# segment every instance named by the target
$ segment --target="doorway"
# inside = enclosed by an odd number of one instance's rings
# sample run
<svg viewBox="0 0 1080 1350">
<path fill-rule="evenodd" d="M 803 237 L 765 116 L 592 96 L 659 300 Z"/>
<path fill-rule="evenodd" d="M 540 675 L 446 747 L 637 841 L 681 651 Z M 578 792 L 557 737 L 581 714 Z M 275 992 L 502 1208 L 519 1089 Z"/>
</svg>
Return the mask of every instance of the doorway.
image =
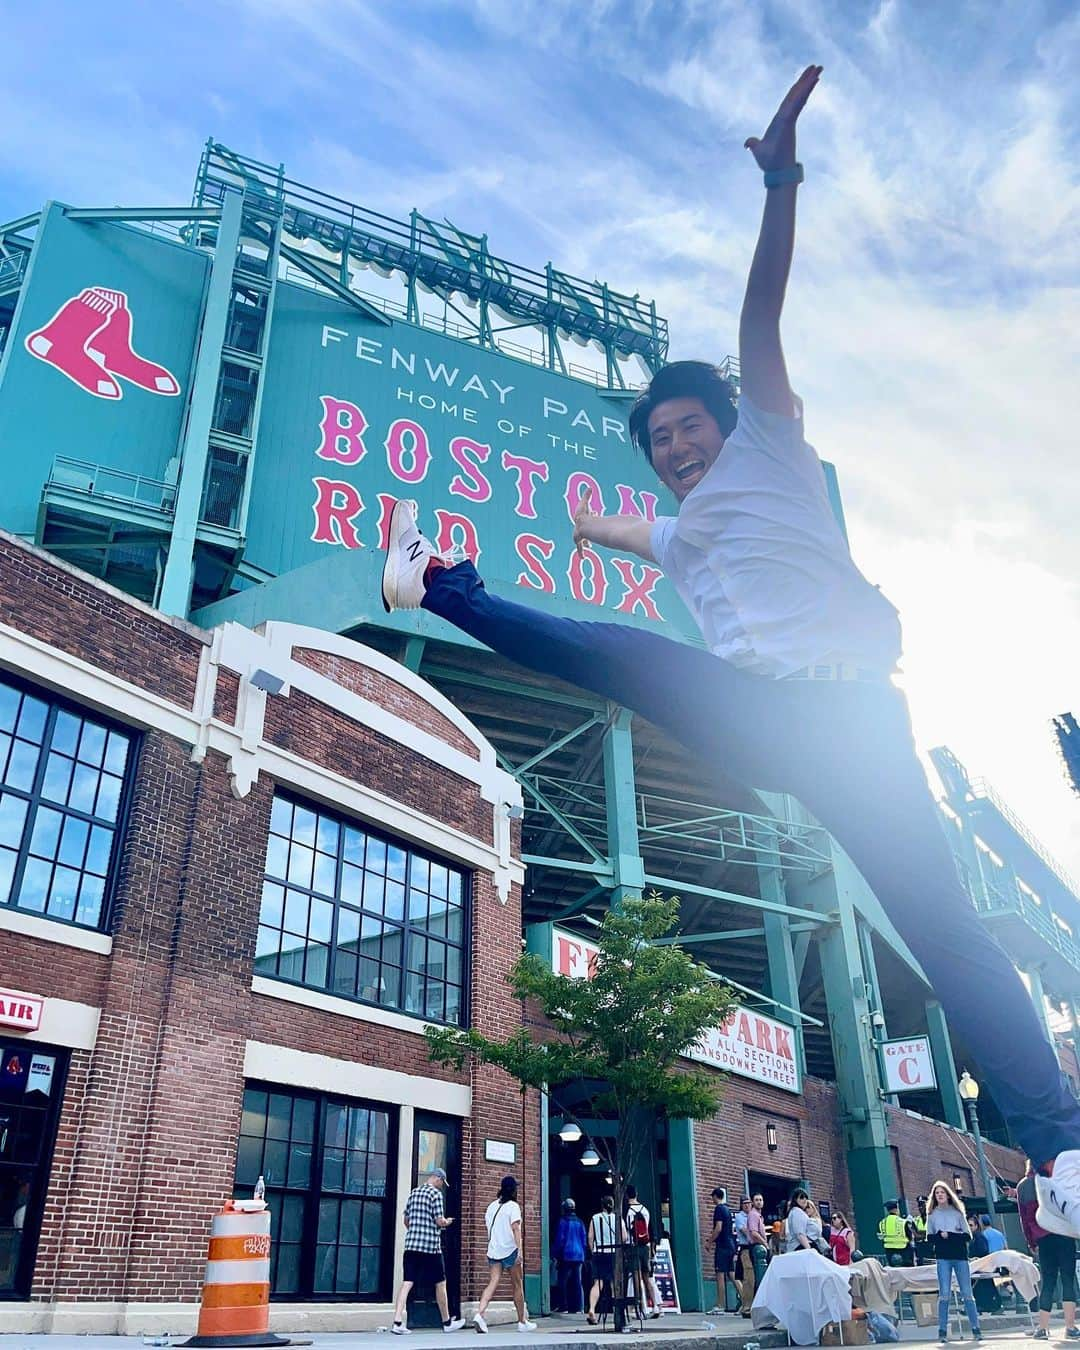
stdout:
<svg viewBox="0 0 1080 1350">
<path fill-rule="evenodd" d="M 787 1203 L 792 1192 L 798 1184 L 798 1179 L 778 1176 L 754 1171 L 747 1172 L 748 1190 L 749 1195 L 761 1194 L 764 1199 L 764 1217 L 767 1225 L 784 1217 Z"/>
<path fill-rule="evenodd" d="M 412 1186 L 417 1186 L 423 1177 L 436 1168 L 443 1168 L 448 1178 L 444 1191 L 444 1211 L 456 1221 L 443 1232 L 442 1241 L 450 1316 L 460 1316 L 461 1278 L 461 1123 L 459 1119 L 417 1110 L 414 1119 L 414 1134 L 412 1168 Z M 409 1296 L 409 1325 L 437 1329 L 441 1324 L 433 1288 L 416 1285 Z"/>
<path fill-rule="evenodd" d="M 25 1298 L 29 1296 L 68 1059 L 67 1051 L 19 1040 L 0 1042 L 0 1298 Z"/>
</svg>

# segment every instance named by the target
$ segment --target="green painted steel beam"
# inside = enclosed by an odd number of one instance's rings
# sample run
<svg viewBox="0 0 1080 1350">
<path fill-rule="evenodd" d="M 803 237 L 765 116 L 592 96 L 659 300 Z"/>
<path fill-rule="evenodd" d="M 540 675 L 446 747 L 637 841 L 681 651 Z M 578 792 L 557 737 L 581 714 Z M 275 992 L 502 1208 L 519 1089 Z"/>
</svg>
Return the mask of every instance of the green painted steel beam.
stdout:
<svg viewBox="0 0 1080 1350">
<path fill-rule="evenodd" d="M 772 902 L 759 898 L 703 886 L 676 879 L 646 873 L 644 880 L 646 885 L 675 893 L 684 892 L 727 901 L 739 905 L 767 912 L 779 912 L 811 923 L 816 927 L 827 927 L 838 922 L 837 918 L 831 915 L 789 905 Z"/>
<path fill-rule="evenodd" d="M 733 930 L 721 930 L 703 933 L 683 934 L 668 938 L 655 939 L 652 944 L 656 946 L 677 945 L 683 946 L 692 945 L 715 941 L 725 941 L 745 939 L 762 936 L 766 933 L 764 927 Z"/>
<path fill-rule="evenodd" d="M 604 791 L 608 852 L 615 880 L 611 903 L 613 909 L 618 909 L 625 899 L 640 899 L 644 886 L 644 865 L 640 852 L 637 817 L 637 805 L 631 725 L 633 715 L 629 710 L 612 706 L 603 740 Z"/>
<path fill-rule="evenodd" d="M 610 892 L 612 886 L 600 884 L 592 887 L 577 900 L 554 915 L 552 922 L 556 922 L 577 916 L 583 913 L 598 896 Z"/>
<path fill-rule="evenodd" d="M 526 778 L 518 778 L 520 785 L 557 823 L 562 830 L 573 838 L 578 845 L 597 862 L 604 862 L 602 856 L 565 816 L 539 789 L 535 783 Z M 506 771 L 515 776 L 514 766 L 501 753 L 496 755 L 498 762 Z"/>
<path fill-rule="evenodd" d="M 222 217 L 222 208 L 194 207 L 145 208 L 63 208 L 63 213 L 69 220 L 109 222 L 142 221 L 213 221 Z"/>
<path fill-rule="evenodd" d="M 602 700 L 592 699 L 583 694 L 567 693 L 519 683 L 514 681 L 484 676 L 450 667 L 440 667 L 430 672 L 431 679 L 444 679 L 449 682 L 511 695 L 523 699 L 557 704 L 563 707 L 587 710 L 601 710 L 604 706 Z"/>
<path fill-rule="evenodd" d="M 703 1297 L 701 1231 L 697 1192 L 694 1126 L 689 1119 L 667 1121 L 668 1143 L 668 1162 L 671 1178 L 671 1242 L 678 1275 L 682 1308 L 689 1312 L 703 1312 L 706 1306 Z"/>
<path fill-rule="evenodd" d="M 0 240 L 11 234 L 16 234 L 25 229 L 36 227 L 40 220 L 41 212 L 35 212 L 0 225 Z"/>
<path fill-rule="evenodd" d="M 939 1087 L 946 1122 L 958 1129 L 965 1131 L 968 1127 L 958 1089 L 958 1076 L 947 1023 L 941 1004 L 936 1000 L 927 1000 L 925 1006 L 928 1031 L 932 1058 Z"/>
<path fill-rule="evenodd" d="M 573 872 L 604 879 L 609 886 L 614 884 L 614 873 L 609 863 L 602 859 L 592 863 L 525 853 L 521 855 L 522 862 L 527 866 L 545 867 Z"/>
<path fill-rule="evenodd" d="M 593 727 L 606 721 L 605 717 L 598 711 L 585 721 L 542 749 L 529 759 L 514 768 L 514 776 L 519 776 L 527 773 L 539 763 Z"/>
<path fill-rule="evenodd" d="M 799 975 L 796 968 L 786 887 L 781 867 L 760 862 L 757 867 L 760 892 L 763 898 L 782 906 L 784 912 L 770 911 L 763 915 L 770 995 L 800 1011 Z M 807 1068 L 805 1040 L 800 1020 L 795 1027 L 796 1054 L 800 1075 L 804 1076 Z M 778 851 L 775 831 L 766 825 L 755 828 L 755 839 Z"/>
<path fill-rule="evenodd" d="M 417 635 L 411 635 L 406 639 L 404 652 L 402 658 L 402 664 L 413 673 L 419 674 L 427 642 L 425 637 Z"/>
<path fill-rule="evenodd" d="M 302 252 L 281 243 L 280 248 L 281 256 L 317 281 L 335 296 L 380 324 L 389 327 L 393 322 L 384 312 L 338 282 L 319 266 L 317 262 Z"/>
<path fill-rule="evenodd" d="M 232 190 L 224 195 L 217 241 L 206 296 L 199 346 L 189 397 L 187 422 L 180 450 L 181 461 L 174 508 L 174 523 L 158 604 L 162 612 L 184 618 L 188 616 L 194 572 L 194 555 L 221 361 L 230 308 L 234 265 L 240 239 L 243 198 Z"/>
</svg>

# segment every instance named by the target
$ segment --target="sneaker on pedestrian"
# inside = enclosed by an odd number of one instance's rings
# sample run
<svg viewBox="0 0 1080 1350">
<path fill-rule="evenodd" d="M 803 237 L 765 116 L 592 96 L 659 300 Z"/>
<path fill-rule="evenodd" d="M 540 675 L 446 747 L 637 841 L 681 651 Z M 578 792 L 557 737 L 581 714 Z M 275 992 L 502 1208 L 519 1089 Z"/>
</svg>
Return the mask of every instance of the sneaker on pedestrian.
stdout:
<svg viewBox="0 0 1080 1350">
<path fill-rule="evenodd" d="M 519 1321 L 517 1324 L 517 1330 L 520 1332 L 531 1332 L 537 1330 L 537 1323 L 525 1320 L 527 1321 Z"/>
<path fill-rule="evenodd" d="M 946 1345 L 949 1343 L 947 1334 L 939 1334 L 939 1345 Z"/>
<path fill-rule="evenodd" d="M 712 1316 L 720 1315 L 725 1311 L 717 1305 L 710 1309 L 708 1315 Z"/>
<path fill-rule="evenodd" d="M 977 1328 L 972 1331 L 973 1339 L 976 1341 L 981 1341 L 983 1338 L 983 1334 L 980 1329 Z"/>
<path fill-rule="evenodd" d="M 1039 1327 L 1033 1334 L 1031 1338 L 1038 1340 L 1049 1340 L 1049 1334 L 1048 1329 Z"/>
<path fill-rule="evenodd" d="M 404 1322 L 395 1321 L 391 1327 L 391 1333 L 397 1335 L 411 1334 L 411 1330 Z"/>
<path fill-rule="evenodd" d="M 395 504 L 391 513 L 388 531 L 388 541 L 382 576 L 382 596 L 384 608 L 387 613 L 397 609 L 419 609 L 425 591 L 424 574 L 430 560 L 435 554 L 435 548 L 421 533 L 416 523 L 416 503 L 400 498 Z"/>
<path fill-rule="evenodd" d="M 462 1318 L 453 1318 L 443 1323 L 442 1330 L 446 1333 L 455 1332 L 462 1329 L 465 1325 L 465 1320 Z"/>
<path fill-rule="evenodd" d="M 1048 1177 L 1036 1172 L 1035 1183 L 1039 1203 L 1036 1215 L 1036 1223 L 1047 1231 L 1075 1239 L 1080 1238 L 1080 1148 L 1060 1152 L 1052 1164 L 1052 1174 Z"/>
<path fill-rule="evenodd" d="M 1067 1339 L 1074 1340 L 1080 1339 L 1080 1329 L 1075 1325 L 1066 1329 L 1064 1334 Z"/>
<path fill-rule="evenodd" d="M 480 1313 L 476 1313 L 473 1318 L 473 1323 L 477 1332 L 486 1334 L 489 1330 L 485 1319 Z"/>
</svg>

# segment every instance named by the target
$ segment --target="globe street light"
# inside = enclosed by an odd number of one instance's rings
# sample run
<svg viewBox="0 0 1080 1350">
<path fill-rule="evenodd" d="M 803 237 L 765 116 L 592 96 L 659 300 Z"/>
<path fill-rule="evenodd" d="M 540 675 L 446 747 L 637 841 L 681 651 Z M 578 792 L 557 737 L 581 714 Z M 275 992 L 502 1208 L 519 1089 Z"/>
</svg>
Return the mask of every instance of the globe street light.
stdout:
<svg viewBox="0 0 1080 1350">
<path fill-rule="evenodd" d="M 964 1070 L 958 1084 L 958 1091 L 969 1113 L 971 1129 L 974 1136 L 977 1155 L 987 1206 L 992 1216 L 997 1216 L 996 1189 L 992 1182 L 984 1150 L 976 1106 L 980 1090 L 978 1082 L 970 1075 L 968 1071 Z"/>
</svg>

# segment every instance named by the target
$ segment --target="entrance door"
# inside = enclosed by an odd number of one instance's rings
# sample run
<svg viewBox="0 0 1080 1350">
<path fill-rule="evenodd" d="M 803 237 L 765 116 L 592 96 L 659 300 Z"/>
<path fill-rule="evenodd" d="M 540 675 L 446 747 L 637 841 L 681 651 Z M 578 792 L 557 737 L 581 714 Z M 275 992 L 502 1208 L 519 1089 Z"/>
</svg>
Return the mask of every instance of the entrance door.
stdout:
<svg viewBox="0 0 1080 1350">
<path fill-rule="evenodd" d="M 0 1297 L 29 1297 L 38 1236 L 44 1204 L 67 1063 L 67 1052 L 18 1040 L 0 1042 Z"/>
<path fill-rule="evenodd" d="M 455 1219 L 455 1223 L 443 1231 L 443 1252 L 447 1278 L 447 1293 L 451 1316 L 458 1316 L 460 1308 L 461 1238 L 461 1123 L 459 1119 L 417 1110 L 414 1123 L 413 1167 L 412 1183 L 414 1187 L 435 1168 L 442 1168 L 447 1174 L 448 1180 L 444 1192 L 444 1212 Z M 439 1327 L 440 1320 L 432 1289 L 417 1286 L 410 1296 L 410 1325 Z"/>
<path fill-rule="evenodd" d="M 797 1185 L 797 1179 L 781 1177 L 760 1172 L 750 1171 L 747 1175 L 750 1195 L 761 1194 L 764 1199 L 764 1214 L 767 1225 L 783 1216 L 792 1191 Z"/>
</svg>

